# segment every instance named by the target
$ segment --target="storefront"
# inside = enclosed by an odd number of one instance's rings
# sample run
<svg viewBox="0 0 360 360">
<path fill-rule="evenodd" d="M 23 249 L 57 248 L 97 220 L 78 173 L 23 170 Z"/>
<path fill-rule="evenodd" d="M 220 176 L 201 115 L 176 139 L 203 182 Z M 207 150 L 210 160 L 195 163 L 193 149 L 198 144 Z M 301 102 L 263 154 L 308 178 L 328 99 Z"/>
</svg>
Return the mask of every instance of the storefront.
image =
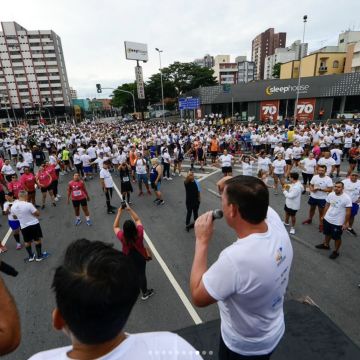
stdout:
<svg viewBox="0 0 360 360">
<path fill-rule="evenodd" d="M 231 85 L 229 93 L 223 93 L 222 86 L 204 87 L 199 88 L 182 95 L 182 97 L 199 97 L 203 116 L 212 113 L 221 113 L 226 116 L 238 113 L 240 118 L 254 116 L 258 120 L 264 120 L 270 117 L 274 120 L 278 118 L 292 117 L 294 114 L 295 104 L 298 88 L 298 79 L 275 80 L 266 80 L 243 84 L 237 84 Z M 311 120 L 318 119 L 320 110 L 325 110 L 322 119 L 338 118 L 340 114 L 350 118 L 353 114 L 360 113 L 360 73 L 344 74 L 302 78 L 299 91 L 298 114 L 299 120 Z"/>
</svg>

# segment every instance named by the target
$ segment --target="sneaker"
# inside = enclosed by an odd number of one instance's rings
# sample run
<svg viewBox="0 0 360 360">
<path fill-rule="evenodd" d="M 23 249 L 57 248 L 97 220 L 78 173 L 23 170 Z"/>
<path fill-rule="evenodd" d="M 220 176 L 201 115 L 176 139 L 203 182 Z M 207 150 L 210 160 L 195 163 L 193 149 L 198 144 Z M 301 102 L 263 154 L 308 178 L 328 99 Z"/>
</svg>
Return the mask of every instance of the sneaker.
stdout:
<svg viewBox="0 0 360 360">
<path fill-rule="evenodd" d="M 290 234 L 295 234 L 295 229 L 293 228 L 290 229 Z"/>
<path fill-rule="evenodd" d="M 7 248 L 5 246 L 1 245 L 0 246 L 0 252 L 6 252 L 7 250 Z"/>
<path fill-rule="evenodd" d="M 302 191 L 302 194 L 306 194 L 306 191 Z"/>
<path fill-rule="evenodd" d="M 132 202 L 130 201 L 128 201 L 128 205 L 132 205 Z"/>
<path fill-rule="evenodd" d="M 57 198 L 61 198 L 61 195 L 57 194 L 56 196 Z"/>
<path fill-rule="evenodd" d="M 278 195 L 278 191 L 275 191 L 275 195 Z"/>
<path fill-rule="evenodd" d="M 84 177 L 84 181 L 87 181 L 87 177 Z"/>
<path fill-rule="evenodd" d="M 32 255 L 29 255 L 29 257 L 28 261 L 30 262 L 34 261 L 36 256 L 35 253 L 32 253 Z"/>
<path fill-rule="evenodd" d="M 289 226 L 290 224 L 291 223 L 286 223 L 285 221 L 283 222 L 284 226 Z"/>
<path fill-rule="evenodd" d="M 353 236 L 357 237 L 357 233 L 352 229 L 347 228 L 346 231 L 348 233 Z"/>
<path fill-rule="evenodd" d="M 172 178 L 170 177 L 168 178 L 166 179 L 168 180 L 172 180 Z"/>
<path fill-rule="evenodd" d="M 178 176 L 181 177 L 182 176 L 179 172 Z"/>
<path fill-rule="evenodd" d="M 302 222 L 303 225 L 311 224 L 313 222 L 311 221 L 313 220 L 309 219 Z"/>
<path fill-rule="evenodd" d="M 55 202 L 51 204 L 54 205 L 52 206 L 56 207 L 56 203 Z"/>
<path fill-rule="evenodd" d="M 59 199 L 56 197 L 54 199 L 55 202 L 58 202 Z"/>
<path fill-rule="evenodd" d="M 158 205 L 163 205 L 164 204 L 164 200 L 160 200 L 157 204 Z"/>
<path fill-rule="evenodd" d="M 156 199 L 152 202 L 156 203 L 160 201 L 161 200 L 157 198 L 158 199 Z"/>
<path fill-rule="evenodd" d="M 339 253 L 335 251 L 334 251 L 330 254 L 329 258 L 332 259 L 336 259 L 339 255 Z"/>
<path fill-rule="evenodd" d="M 176 176 L 176 174 L 174 173 L 170 174 L 173 176 Z"/>
<path fill-rule="evenodd" d="M 205 172 L 205 169 L 203 168 L 199 169 Z"/>
<path fill-rule="evenodd" d="M 319 232 L 323 232 L 323 225 L 319 225 L 319 229 L 318 230 Z"/>
<path fill-rule="evenodd" d="M 92 226 L 93 225 L 91 221 L 92 220 L 87 220 L 87 224 L 88 226 Z"/>
<path fill-rule="evenodd" d="M 147 193 L 148 195 L 152 195 L 151 191 L 148 190 Z"/>
<path fill-rule="evenodd" d="M 136 181 L 136 179 L 133 179 L 132 182 L 135 183 Z"/>
<path fill-rule="evenodd" d="M 322 243 L 323 244 L 316 245 L 315 248 L 319 249 L 330 250 L 330 246 L 327 246 Z"/>
<path fill-rule="evenodd" d="M 45 209 L 45 205 L 42 205 L 41 209 L 43 209 L 41 210 Z"/>
<path fill-rule="evenodd" d="M 114 214 L 116 213 L 112 210 L 108 210 L 107 213 L 110 214 Z"/>
<path fill-rule="evenodd" d="M 117 210 L 117 208 L 113 206 L 110 205 L 110 208 L 113 210 Z"/>
<path fill-rule="evenodd" d="M 19 243 L 18 242 L 16 246 L 17 250 L 20 250 L 22 247 L 23 246 Z"/>
<path fill-rule="evenodd" d="M 81 219 L 76 219 L 75 226 L 77 226 L 81 223 Z"/>
<path fill-rule="evenodd" d="M 168 178 L 164 176 L 163 179 L 167 179 Z"/>
<path fill-rule="evenodd" d="M 94 179 L 92 178 L 94 177 L 90 176 L 90 180 Z"/>
<path fill-rule="evenodd" d="M 154 295 L 154 291 L 155 290 L 151 289 L 147 291 L 148 292 L 142 295 L 142 300 L 145 300 Z"/>
<path fill-rule="evenodd" d="M 143 192 L 140 192 L 138 196 L 141 197 L 143 194 Z"/>
<path fill-rule="evenodd" d="M 37 256 L 36 261 L 42 261 L 42 260 L 47 258 L 51 255 L 49 254 L 51 253 L 43 252 L 41 256 Z"/>
</svg>

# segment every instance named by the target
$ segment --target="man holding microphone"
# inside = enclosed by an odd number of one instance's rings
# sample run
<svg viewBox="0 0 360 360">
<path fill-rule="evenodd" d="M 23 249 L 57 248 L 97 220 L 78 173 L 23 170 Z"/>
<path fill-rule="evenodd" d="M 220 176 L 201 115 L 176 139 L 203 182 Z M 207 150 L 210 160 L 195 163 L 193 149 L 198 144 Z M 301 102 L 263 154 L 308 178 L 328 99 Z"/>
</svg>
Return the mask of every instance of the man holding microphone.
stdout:
<svg viewBox="0 0 360 360">
<path fill-rule="evenodd" d="M 219 353 L 219 359 L 250 358 L 269 359 L 285 332 L 283 304 L 293 256 L 293 251 L 289 236 L 279 216 L 269 205 L 269 194 L 266 185 L 259 179 L 243 175 L 232 178 L 226 177 L 217 184 L 222 196 L 222 208 L 226 222 L 235 232 L 238 238 L 236 242 L 222 251 L 217 261 L 208 269 L 207 264 L 208 248 L 214 229 L 212 211 L 206 213 L 198 218 L 195 225 L 196 245 L 190 280 L 190 289 L 193 302 L 196 306 L 203 307 L 218 302 L 221 316 L 221 333 Z"/>
</svg>

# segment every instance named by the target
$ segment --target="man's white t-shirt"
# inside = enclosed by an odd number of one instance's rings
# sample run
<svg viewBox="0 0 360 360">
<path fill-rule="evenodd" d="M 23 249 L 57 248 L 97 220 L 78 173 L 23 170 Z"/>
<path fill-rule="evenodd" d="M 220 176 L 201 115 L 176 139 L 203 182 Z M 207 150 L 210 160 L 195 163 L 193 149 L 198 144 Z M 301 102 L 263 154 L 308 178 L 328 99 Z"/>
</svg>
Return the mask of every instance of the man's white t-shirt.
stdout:
<svg viewBox="0 0 360 360">
<path fill-rule="evenodd" d="M 335 165 L 340 165 L 341 163 L 341 156 L 343 153 L 343 151 L 339 149 L 333 149 L 329 152 L 331 152 L 331 159 L 332 157 L 335 161 Z"/>
<path fill-rule="evenodd" d="M 289 236 L 279 216 L 273 209 L 269 206 L 266 221 L 268 228 L 267 232 L 254 234 L 238 240 L 233 244 L 222 251 L 218 259 L 203 276 L 202 280 L 206 289 L 210 296 L 217 300 L 220 311 L 221 321 L 221 332 L 224 342 L 229 349 L 237 353 L 247 356 L 262 355 L 270 353 L 277 345 L 283 336 L 285 329 L 283 309 L 283 303 L 289 276 L 293 255 L 293 251 Z"/>
<path fill-rule="evenodd" d="M 325 189 L 329 187 L 333 187 L 333 183 L 330 177 L 326 176 L 322 177 L 322 179 L 319 175 L 315 175 L 310 182 L 316 189 Z M 318 192 L 311 192 L 311 197 L 315 199 L 319 199 L 323 200 L 327 198 L 328 194 L 328 192 L 320 191 L 316 191 Z"/>
<path fill-rule="evenodd" d="M 198 354 L 196 349 L 178 335 L 168 332 L 149 332 L 151 333 L 126 334 L 127 338 L 119 345 L 108 354 L 93 360 L 124 360 L 147 359 L 157 360 L 164 359 L 174 360 L 178 359 L 191 360 L 199 360 L 203 358 Z M 75 360 L 70 358 L 66 355 L 72 350 L 72 345 L 51 350 L 41 352 L 33 356 L 28 360 Z"/>
<path fill-rule="evenodd" d="M 326 175 L 329 175 L 331 173 L 332 167 L 333 166 L 336 164 L 334 159 L 330 157 L 330 158 L 327 159 L 323 157 L 318 161 L 318 165 L 325 165 L 326 167 Z"/>
<path fill-rule="evenodd" d="M 232 166 L 233 156 L 229 154 L 228 155 L 224 156 L 226 155 L 221 155 L 219 158 L 220 161 L 222 165 L 222 167 L 230 167 Z"/>
<path fill-rule="evenodd" d="M 330 204 L 328 209 L 324 218 L 327 221 L 331 224 L 335 225 L 340 226 L 344 223 L 346 215 L 346 208 L 352 208 L 352 203 L 351 199 L 348 195 L 344 193 L 341 195 L 336 195 L 335 192 L 331 192 L 326 198 L 326 202 Z"/>
<path fill-rule="evenodd" d="M 106 188 L 112 188 L 113 186 L 113 180 L 111 175 L 108 169 L 106 169 L 102 168 L 100 172 L 100 179 L 104 179 L 104 183 Z"/>
<path fill-rule="evenodd" d="M 357 200 L 358 202 L 360 195 L 360 180 L 357 180 L 354 184 L 350 179 L 346 179 L 342 181 L 344 185 L 344 192 L 351 198 L 352 202 L 352 203 L 356 203 Z"/>
<path fill-rule="evenodd" d="M 21 229 L 23 229 L 29 226 L 38 224 L 39 222 L 36 216 L 32 215 L 37 211 L 34 205 L 30 203 L 23 201 L 17 201 L 19 202 L 13 203 L 11 210 L 12 215 L 15 215 L 19 221 Z"/>
</svg>

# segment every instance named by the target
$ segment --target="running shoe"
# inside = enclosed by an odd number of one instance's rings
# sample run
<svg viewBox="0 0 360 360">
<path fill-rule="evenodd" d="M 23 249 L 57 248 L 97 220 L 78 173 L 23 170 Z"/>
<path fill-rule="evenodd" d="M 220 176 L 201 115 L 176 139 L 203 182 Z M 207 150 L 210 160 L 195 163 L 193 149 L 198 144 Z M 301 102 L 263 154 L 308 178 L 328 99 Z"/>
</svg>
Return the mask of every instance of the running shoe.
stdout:
<svg viewBox="0 0 360 360">
<path fill-rule="evenodd" d="M 163 179 L 167 179 L 168 178 L 164 176 Z"/>
<path fill-rule="evenodd" d="M 90 176 L 90 180 L 94 179 L 92 178 L 94 177 Z"/>
<path fill-rule="evenodd" d="M 173 179 L 170 177 L 166 179 L 168 180 L 168 181 Z"/>
<path fill-rule="evenodd" d="M 132 205 L 132 202 L 128 201 L 128 205 Z"/>
<path fill-rule="evenodd" d="M 87 181 L 87 177 L 84 177 L 84 181 Z"/>
<path fill-rule="evenodd" d="M 309 219 L 302 222 L 303 225 L 311 224 L 313 222 L 311 221 L 313 220 Z"/>
<path fill-rule="evenodd" d="M 142 300 L 145 300 L 154 295 L 154 291 L 155 290 L 151 289 L 146 292 L 146 293 L 142 295 Z"/>
<path fill-rule="evenodd" d="M 284 226 L 289 226 L 290 224 L 291 223 L 286 223 L 285 221 L 283 222 Z"/>
<path fill-rule="evenodd" d="M 92 226 L 93 225 L 91 221 L 92 220 L 87 220 L 87 224 L 88 226 Z"/>
<path fill-rule="evenodd" d="M 302 191 L 302 194 L 306 194 L 306 191 Z"/>
<path fill-rule="evenodd" d="M 81 223 L 81 219 L 76 219 L 75 226 L 77 226 Z"/>
<path fill-rule="evenodd" d="M 143 194 L 143 192 L 140 192 L 138 196 L 141 197 Z"/>
<path fill-rule="evenodd" d="M 158 205 L 163 205 L 164 204 L 164 200 L 160 200 L 157 204 Z"/>
<path fill-rule="evenodd" d="M 58 198 L 61 198 L 61 195 L 59 194 L 58 193 L 56 197 Z"/>
<path fill-rule="evenodd" d="M 149 195 L 152 195 L 151 191 L 147 191 L 148 196 Z"/>
<path fill-rule="evenodd" d="M 56 197 L 54 199 L 55 202 L 58 202 L 59 199 Z"/>
<path fill-rule="evenodd" d="M 275 195 L 278 195 L 278 191 L 275 191 Z"/>
<path fill-rule="evenodd" d="M 45 205 L 42 205 L 41 209 L 45 209 Z"/>
<path fill-rule="evenodd" d="M 31 253 L 33 254 L 29 255 L 29 257 L 28 261 L 30 262 L 34 261 L 36 256 L 35 253 Z"/>
<path fill-rule="evenodd" d="M 176 174 L 174 173 L 170 174 L 173 176 L 176 176 Z"/>
<path fill-rule="evenodd" d="M 319 225 L 319 229 L 318 230 L 319 232 L 323 232 L 323 225 Z"/>
<path fill-rule="evenodd" d="M 110 214 L 114 214 L 116 213 L 112 210 L 108 210 L 107 213 Z"/>
<path fill-rule="evenodd" d="M 157 198 L 152 202 L 156 203 L 160 201 L 161 200 Z"/>
<path fill-rule="evenodd" d="M 37 256 L 36 261 L 38 261 L 38 262 L 43 260 L 49 257 L 50 255 L 50 253 L 44 252 L 40 255 L 42 256 Z"/>
<path fill-rule="evenodd" d="M 290 230 L 290 234 L 295 234 L 295 232 L 296 232 L 294 228 L 291 228 Z"/>
<path fill-rule="evenodd" d="M 203 168 L 201 168 L 199 169 L 205 172 L 205 169 Z"/>
<path fill-rule="evenodd" d="M 352 229 L 348 228 L 347 227 L 346 232 L 355 237 L 357 237 L 357 233 Z"/>
<path fill-rule="evenodd" d="M 52 206 L 56 207 L 56 203 L 55 202 L 51 204 L 54 205 Z"/>
<path fill-rule="evenodd" d="M 331 259 L 335 259 L 339 256 L 339 252 L 334 251 L 330 254 L 329 258 Z"/>
<path fill-rule="evenodd" d="M 7 248 L 5 246 L 1 245 L 0 246 L 0 252 L 6 252 L 7 250 Z"/>
<path fill-rule="evenodd" d="M 16 245 L 17 250 L 20 250 L 22 246 L 21 245 L 20 243 L 17 243 L 17 247 Z"/>
<path fill-rule="evenodd" d="M 322 243 L 323 244 L 316 245 L 315 248 L 319 249 L 330 250 L 330 246 L 327 246 Z"/>
</svg>

